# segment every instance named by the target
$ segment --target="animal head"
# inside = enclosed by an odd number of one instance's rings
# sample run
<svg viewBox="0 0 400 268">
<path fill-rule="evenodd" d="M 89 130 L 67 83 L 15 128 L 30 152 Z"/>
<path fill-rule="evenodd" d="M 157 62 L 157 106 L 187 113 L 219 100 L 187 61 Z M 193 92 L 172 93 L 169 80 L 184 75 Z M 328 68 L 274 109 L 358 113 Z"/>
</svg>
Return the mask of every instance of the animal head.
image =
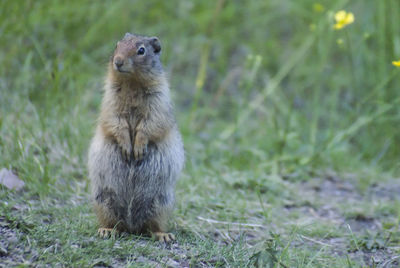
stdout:
<svg viewBox="0 0 400 268">
<path fill-rule="evenodd" d="M 162 66 L 160 61 L 161 47 L 160 40 L 156 37 L 149 37 L 126 33 L 124 37 L 117 43 L 111 62 L 113 70 L 120 75 L 124 76 L 147 77 L 146 76 L 156 75 L 162 72 Z"/>
</svg>

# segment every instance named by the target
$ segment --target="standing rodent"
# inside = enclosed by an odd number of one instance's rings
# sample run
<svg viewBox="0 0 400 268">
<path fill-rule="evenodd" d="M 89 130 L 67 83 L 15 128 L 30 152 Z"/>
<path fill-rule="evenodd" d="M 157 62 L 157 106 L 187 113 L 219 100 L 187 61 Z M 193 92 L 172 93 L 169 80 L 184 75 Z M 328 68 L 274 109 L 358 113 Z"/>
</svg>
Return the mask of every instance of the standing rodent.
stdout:
<svg viewBox="0 0 400 268">
<path fill-rule="evenodd" d="M 118 42 L 109 64 L 100 116 L 95 135 L 90 145 L 88 166 L 92 187 L 92 196 L 94 203 L 94 208 L 100 224 L 98 232 L 100 236 L 108 237 L 112 230 L 140 234 L 146 233 L 153 235 L 158 240 L 167 242 L 174 239 L 173 235 L 166 232 L 168 217 L 173 209 L 175 184 L 177 178 L 183 167 L 184 161 L 184 153 L 182 140 L 173 113 L 167 80 L 160 61 L 161 46 L 158 37 L 147 37 L 126 33 L 123 39 Z"/>
</svg>

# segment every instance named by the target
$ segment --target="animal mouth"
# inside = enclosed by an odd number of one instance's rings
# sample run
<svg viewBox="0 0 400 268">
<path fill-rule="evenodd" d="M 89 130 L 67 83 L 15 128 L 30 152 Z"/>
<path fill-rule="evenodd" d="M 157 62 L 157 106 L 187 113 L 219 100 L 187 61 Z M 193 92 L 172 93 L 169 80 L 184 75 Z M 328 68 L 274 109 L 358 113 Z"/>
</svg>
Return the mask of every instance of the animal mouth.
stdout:
<svg viewBox="0 0 400 268">
<path fill-rule="evenodd" d="M 129 73 L 131 72 L 122 69 L 122 67 L 119 67 L 115 66 L 115 70 L 119 72 L 120 73 Z"/>
</svg>

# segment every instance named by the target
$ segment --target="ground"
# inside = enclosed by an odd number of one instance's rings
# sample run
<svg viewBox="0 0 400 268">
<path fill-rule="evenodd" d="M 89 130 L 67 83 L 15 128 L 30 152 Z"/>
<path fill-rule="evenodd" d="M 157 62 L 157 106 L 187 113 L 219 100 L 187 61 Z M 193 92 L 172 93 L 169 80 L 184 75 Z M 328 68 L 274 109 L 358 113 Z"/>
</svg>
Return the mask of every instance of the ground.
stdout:
<svg viewBox="0 0 400 268">
<path fill-rule="evenodd" d="M 178 203 L 191 197 L 178 188 L 177 206 L 171 226 L 178 240 L 168 244 L 153 241 L 149 238 L 124 234 L 120 237 L 103 239 L 96 236 L 97 223 L 90 206 L 87 194 L 71 195 L 65 200 L 48 198 L 42 202 L 33 196 L 27 199 L 27 193 L 1 190 L 2 200 L 0 223 L 0 233 L 3 238 L 0 243 L 1 265 L 5 267 L 20 264 L 27 265 L 46 265 L 107 267 L 136 266 L 140 264 L 144 267 L 210 267 L 221 266 L 241 267 L 254 265 L 276 267 L 397 267 L 400 261 L 399 232 L 397 226 L 400 195 L 400 183 L 394 179 L 373 184 L 360 190 L 358 178 L 347 174 L 345 179 L 331 172 L 332 174 L 295 183 L 289 179 L 273 182 L 286 190 L 279 201 L 276 196 L 273 204 L 258 201 L 252 189 L 240 183 L 229 185 L 222 182 L 214 188 L 229 187 L 232 199 L 220 200 L 206 199 L 198 203 L 194 200 L 185 204 Z M 257 189 L 267 199 L 274 195 L 269 189 Z M 240 207 L 234 208 L 237 203 L 245 204 Z"/>
</svg>

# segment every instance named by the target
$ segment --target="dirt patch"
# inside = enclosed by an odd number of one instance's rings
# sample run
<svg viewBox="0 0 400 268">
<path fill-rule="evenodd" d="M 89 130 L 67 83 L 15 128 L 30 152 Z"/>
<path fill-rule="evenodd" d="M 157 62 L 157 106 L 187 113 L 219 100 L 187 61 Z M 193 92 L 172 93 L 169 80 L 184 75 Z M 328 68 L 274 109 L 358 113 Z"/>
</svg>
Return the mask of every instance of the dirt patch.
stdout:
<svg viewBox="0 0 400 268">
<path fill-rule="evenodd" d="M 38 257 L 38 255 L 36 251 L 30 248 L 26 248 L 21 245 L 20 240 L 20 236 L 16 230 L 11 228 L 11 223 L 7 221 L 4 217 L 0 217 L 0 267 L 11 267 L 23 263 L 28 265 L 36 261 Z"/>
<path fill-rule="evenodd" d="M 343 256 L 349 256 L 352 260 L 357 260 L 369 266 L 399 267 L 399 256 L 396 255 L 396 251 L 391 249 L 388 245 L 390 235 L 385 233 L 382 226 L 382 222 L 390 219 L 390 215 L 375 215 L 365 211 L 362 208 L 370 209 L 368 205 L 377 204 L 390 201 L 395 201 L 400 199 L 400 182 L 394 180 L 384 183 L 371 185 L 365 192 L 361 192 L 355 187 L 355 183 L 350 180 L 343 180 L 335 176 L 330 176 L 326 178 L 316 178 L 303 182 L 298 186 L 297 190 L 303 200 L 303 205 L 297 206 L 286 207 L 288 213 L 296 213 L 307 219 L 308 222 L 326 222 L 340 227 L 344 234 L 344 237 L 337 237 L 325 239 L 313 239 L 308 237 L 304 237 L 303 241 L 305 245 L 313 246 L 318 245 L 323 246 L 334 255 Z M 378 234 L 382 237 L 377 238 Z"/>
<path fill-rule="evenodd" d="M 400 179 L 394 180 L 396 179 L 393 179 L 386 182 L 379 184 L 376 183 L 372 185 L 369 188 L 367 192 L 367 196 L 372 199 L 376 199 L 387 200 L 393 201 L 400 200 L 400 188 L 399 181 Z"/>
</svg>

